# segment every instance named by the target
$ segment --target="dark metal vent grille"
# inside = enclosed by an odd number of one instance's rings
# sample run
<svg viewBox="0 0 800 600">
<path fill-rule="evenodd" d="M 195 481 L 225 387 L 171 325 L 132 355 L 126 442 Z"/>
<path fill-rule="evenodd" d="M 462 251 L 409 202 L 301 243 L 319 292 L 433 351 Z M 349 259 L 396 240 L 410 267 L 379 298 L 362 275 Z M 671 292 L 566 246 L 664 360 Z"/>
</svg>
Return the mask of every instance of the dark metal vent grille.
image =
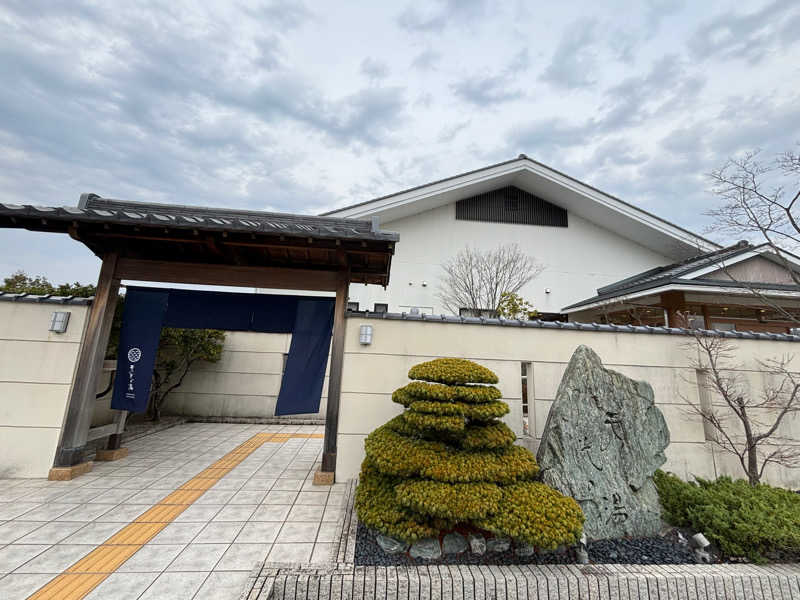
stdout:
<svg viewBox="0 0 800 600">
<path fill-rule="evenodd" d="M 512 186 L 502 188 L 481 194 L 456 202 L 456 220 L 462 220 L 563 227 L 568 227 L 568 218 L 567 211 L 525 191 Z"/>
</svg>

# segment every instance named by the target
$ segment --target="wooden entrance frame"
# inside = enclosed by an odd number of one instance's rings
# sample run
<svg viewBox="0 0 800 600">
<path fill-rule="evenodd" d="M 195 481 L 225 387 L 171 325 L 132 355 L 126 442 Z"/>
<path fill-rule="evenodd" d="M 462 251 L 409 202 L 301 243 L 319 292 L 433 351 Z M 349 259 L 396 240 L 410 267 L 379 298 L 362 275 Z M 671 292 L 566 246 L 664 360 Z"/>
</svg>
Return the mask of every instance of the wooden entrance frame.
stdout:
<svg viewBox="0 0 800 600">
<path fill-rule="evenodd" d="M 387 285 L 397 234 L 379 230 L 378 222 L 174 205 L 148 204 L 104 199 L 92 194 L 82 196 L 78 207 L 45 207 L 0 205 L 0 226 L 66 234 L 90 248 L 102 261 L 97 290 L 88 319 L 53 469 L 77 473 L 88 471 L 85 454 L 98 379 L 103 367 L 121 280 L 279 289 L 336 292 L 324 444 L 321 472 L 315 481 L 333 483 L 336 463 L 339 407 L 345 338 L 345 315 L 350 282 Z M 110 433 L 108 449 L 119 448 L 119 434 Z"/>
</svg>

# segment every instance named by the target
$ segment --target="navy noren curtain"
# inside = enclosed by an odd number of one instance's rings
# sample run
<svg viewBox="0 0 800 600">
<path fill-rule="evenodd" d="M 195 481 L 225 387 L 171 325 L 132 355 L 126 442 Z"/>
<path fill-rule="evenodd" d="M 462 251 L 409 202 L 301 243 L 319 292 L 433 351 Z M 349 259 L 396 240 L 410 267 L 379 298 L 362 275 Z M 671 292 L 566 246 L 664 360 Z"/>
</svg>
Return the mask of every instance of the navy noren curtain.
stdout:
<svg viewBox="0 0 800 600">
<path fill-rule="evenodd" d="M 292 340 L 276 408 L 276 415 L 318 413 L 333 324 L 334 299 L 298 296 L 215 292 L 151 288 L 128 287 L 126 297 L 117 363 L 117 372 L 111 408 L 143 413 L 147 407 L 153 370 L 162 327 L 279 333 L 293 333 Z"/>
</svg>

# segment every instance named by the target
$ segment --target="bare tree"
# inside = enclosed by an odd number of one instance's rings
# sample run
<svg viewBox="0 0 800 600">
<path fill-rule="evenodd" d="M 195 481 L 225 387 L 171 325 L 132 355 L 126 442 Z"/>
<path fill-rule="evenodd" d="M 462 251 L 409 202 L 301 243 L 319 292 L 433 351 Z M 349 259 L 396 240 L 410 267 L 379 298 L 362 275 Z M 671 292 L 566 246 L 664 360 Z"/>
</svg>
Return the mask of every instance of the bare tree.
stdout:
<svg viewBox="0 0 800 600">
<path fill-rule="evenodd" d="M 486 310 L 495 316 L 503 293 L 516 293 L 523 287 L 542 272 L 543 266 L 522 251 L 517 244 L 507 244 L 488 251 L 465 247 L 441 266 L 444 272 L 439 289 L 439 297 L 446 309 L 457 315 L 461 309 L 468 309 L 478 316 Z"/>
<path fill-rule="evenodd" d="M 782 436 L 779 432 L 780 426 L 795 414 L 800 413 L 800 377 L 788 369 L 793 357 L 787 356 L 759 362 L 768 379 L 758 393 L 752 392 L 743 380 L 741 367 L 733 362 L 737 349 L 730 340 L 719 336 L 702 335 L 697 333 L 694 343 L 687 345 L 696 356 L 692 365 L 703 374 L 698 383 L 701 391 L 706 397 L 698 402 L 683 397 L 690 413 L 701 417 L 712 433 L 711 438 L 723 450 L 736 456 L 752 485 L 759 483 L 768 463 L 791 468 L 800 467 L 800 440 Z"/>
<path fill-rule="evenodd" d="M 736 158 L 731 158 L 720 168 L 709 173 L 713 193 L 722 199 L 721 205 L 707 212 L 714 220 L 713 231 L 731 233 L 757 242 L 767 244 L 794 284 L 800 285 L 800 273 L 792 262 L 793 255 L 800 251 L 800 154 L 790 150 L 765 162 L 760 159 L 761 151 L 757 150 Z M 762 301 L 788 320 L 800 322 L 796 314 L 788 311 L 773 299 L 765 295 L 760 287 L 748 282 L 740 282 Z M 732 280 L 737 281 L 724 264 L 720 267 Z"/>
</svg>

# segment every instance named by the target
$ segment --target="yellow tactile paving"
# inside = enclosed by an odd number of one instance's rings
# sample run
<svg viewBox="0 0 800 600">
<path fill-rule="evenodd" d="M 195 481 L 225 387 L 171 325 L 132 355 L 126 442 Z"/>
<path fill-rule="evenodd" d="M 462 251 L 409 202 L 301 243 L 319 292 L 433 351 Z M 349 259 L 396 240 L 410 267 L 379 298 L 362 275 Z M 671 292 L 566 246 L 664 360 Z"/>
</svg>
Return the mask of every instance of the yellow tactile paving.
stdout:
<svg viewBox="0 0 800 600">
<path fill-rule="evenodd" d="M 136 552 L 140 549 L 141 544 L 133 545 L 101 545 L 95 549 L 68 569 L 67 573 L 112 573 Z"/>
<path fill-rule="evenodd" d="M 164 503 L 160 503 L 136 518 L 134 522 L 139 523 L 168 523 L 172 521 L 184 511 L 188 507 L 190 503 L 176 503 L 170 504 Z"/>
<path fill-rule="evenodd" d="M 184 483 L 178 490 L 207 490 L 219 481 L 219 478 L 200 478 L 196 477 Z"/>
<path fill-rule="evenodd" d="M 293 438 L 323 438 L 323 434 L 258 433 L 228 453 L 178 488 L 92 551 L 30 596 L 27 600 L 81 600 L 201 496 L 220 479 L 266 442 L 281 443 Z"/>
<path fill-rule="evenodd" d="M 159 502 L 160 505 L 169 504 L 191 504 L 199 498 L 206 490 L 178 490 L 171 493 Z"/>
<path fill-rule="evenodd" d="M 84 597 L 106 578 L 109 574 L 81 574 L 63 574 L 56 577 L 30 597 L 39 600 L 78 600 Z"/>
<path fill-rule="evenodd" d="M 135 522 L 126 526 L 108 540 L 103 544 L 110 545 L 127 544 L 144 545 L 165 527 L 169 523 L 165 522 Z"/>
</svg>

